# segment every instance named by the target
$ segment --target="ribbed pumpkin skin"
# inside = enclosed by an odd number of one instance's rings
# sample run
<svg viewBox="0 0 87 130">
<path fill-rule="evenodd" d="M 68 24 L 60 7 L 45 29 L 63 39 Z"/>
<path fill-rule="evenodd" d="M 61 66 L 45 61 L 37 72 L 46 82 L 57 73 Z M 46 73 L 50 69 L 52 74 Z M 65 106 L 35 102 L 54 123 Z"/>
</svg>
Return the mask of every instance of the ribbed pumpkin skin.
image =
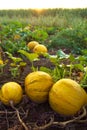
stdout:
<svg viewBox="0 0 87 130">
<path fill-rule="evenodd" d="M 27 45 L 31 51 L 32 50 L 33 50 L 34 47 L 39 44 L 37 41 L 32 41 L 28 43 Z"/>
<path fill-rule="evenodd" d="M 22 98 L 23 94 L 22 88 L 21 87 L 18 83 L 14 82 L 9 82 L 5 83 L 1 88 L 0 93 L 0 100 L 4 103 L 2 104 L 9 105 L 10 101 L 13 101 L 14 105 L 20 102 Z"/>
<path fill-rule="evenodd" d="M 80 87 L 80 86 L 76 81 L 69 79 L 61 79 L 55 83 L 51 89 L 49 93 L 49 103 L 52 109 L 55 111 L 60 114 L 65 115 L 67 116 L 76 114 L 86 102 L 85 103 L 86 99 L 86 93 L 84 89 Z"/>
<path fill-rule="evenodd" d="M 48 53 L 46 52 L 48 51 L 45 45 L 44 45 L 38 44 L 40 45 L 36 45 L 33 50 L 33 52 L 39 54 L 40 55 L 44 53 Z"/>
<path fill-rule="evenodd" d="M 53 84 L 53 82 L 52 78 L 49 74 L 42 71 L 35 71 L 37 72 L 33 72 L 27 75 L 25 79 L 25 92 L 31 100 L 37 103 L 42 103 L 46 101 L 48 99 L 49 91 Z"/>
</svg>

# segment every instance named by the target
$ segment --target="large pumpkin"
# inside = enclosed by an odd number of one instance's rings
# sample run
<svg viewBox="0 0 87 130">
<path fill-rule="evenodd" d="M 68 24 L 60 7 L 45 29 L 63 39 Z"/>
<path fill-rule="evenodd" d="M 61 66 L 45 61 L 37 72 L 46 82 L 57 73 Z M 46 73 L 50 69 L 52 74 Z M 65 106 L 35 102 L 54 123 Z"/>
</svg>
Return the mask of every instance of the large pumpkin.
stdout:
<svg viewBox="0 0 87 130">
<path fill-rule="evenodd" d="M 25 92 L 31 100 L 37 103 L 41 103 L 45 102 L 48 98 L 49 91 L 53 84 L 53 82 L 52 78 L 48 73 L 41 71 L 35 71 L 37 72 L 32 72 L 27 75 L 25 79 Z"/>
<path fill-rule="evenodd" d="M 10 105 L 10 101 L 12 101 L 14 105 L 20 102 L 22 98 L 23 94 L 22 88 L 21 87 L 18 83 L 14 82 L 9 82 L 5 83 L 1 88 L 0 93 L 0 100 L 4 103 L 2 104 L 9 105 Z"/>
<path fill-rule="evenodd" d="M 80 86 L 77 82 L 71 79 L 68 79 L 64 78 L 66 79 L 61 79 L 54 84 L 49 93 L 49 103 L 53 110 L 60 114 L 65 115 L 73 115 L 77 113 L 84 105 L 86 102 L 86 94 L 85 90 L 81 87 Z"/>
</svg>

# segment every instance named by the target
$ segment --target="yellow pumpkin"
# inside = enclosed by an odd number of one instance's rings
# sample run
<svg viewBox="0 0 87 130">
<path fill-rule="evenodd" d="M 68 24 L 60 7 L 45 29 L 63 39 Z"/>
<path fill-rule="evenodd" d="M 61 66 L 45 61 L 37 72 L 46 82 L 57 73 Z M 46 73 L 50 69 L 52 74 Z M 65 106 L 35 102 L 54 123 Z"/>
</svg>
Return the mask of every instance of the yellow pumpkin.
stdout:
<svg viewBox="0 0 87 130">
<path fill-rule="evenodd" d="M 46 101 L 47 101 L 50 88 L 52 87 L 53 83 L 52 77 L 47 73 L 42 71 L 35 71 L 37 72 L 32 72 L 27 75 L 25 79 L 25 92 L 31 100 L 37 103 L 42 103 Z"/>
<path fill-rule="evenodd" d="M 86 102 L 86 94 L 85 90 L 81 87 L 80 86 L 77 82 L 71 79 L 68 79 L 64 78 L 66 79 L 61 79 L 54 84 L 49 93 L 49 103 L 52 109 L 58 113 L 64 115 L 66 115 L 67 116 L 76 114 L 85 104 Z"/>
<path fill-rule="evenodd" d="M 33 50 L 33 52 L 38 54 L 41 55 L 45 53 L 47 53 L 47 51 L 48 51 L 46 46 L 41 44 L 37 45 L 36 45 Z"/>
<path fill-rule="evenodd" d="M 34 47 L 39 44 L 37 41 L 32 41 L 28 43 L 27 45 L 31 51 L 32 50 L 33 50 Z"/>
<path fill-rule="evenodd" d="M 0 93 L 0 100 L 1 100 L 3 104 L 8 105 L 10 105 L 10 101 L 11 101 L 15 104 L 14 105 L 19 103 L 21 101 L 23 94 L 22 88 L 21 87 L 18 83 L 14 82 L 9 82 L 5 83 L 1 88 Z"/>
<path fill-rule="evenodd" d="M 18 40 L 22 37 L 18 34 L 14 35 L 14 40 Z"/>
<path fill-rule="evenodd" d="M 1 65 L 5 64 L 2 62 L 4 61 L 0 59 L 0 65 Z"/>
</svg>

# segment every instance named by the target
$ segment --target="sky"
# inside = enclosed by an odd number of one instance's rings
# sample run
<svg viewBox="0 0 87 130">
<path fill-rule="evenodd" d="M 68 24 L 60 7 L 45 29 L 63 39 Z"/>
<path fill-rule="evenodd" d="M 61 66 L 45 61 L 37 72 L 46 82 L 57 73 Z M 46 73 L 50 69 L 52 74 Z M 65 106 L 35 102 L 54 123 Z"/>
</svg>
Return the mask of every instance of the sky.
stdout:
<svg viewBox="0 0 87 130">
<path fill-rule="evenodd" d="M 0 0 L 0 9 L 27 9 L 34 8 L 32 9 L 36 8 L 38 9 L 45 8 L 87 8 L 87 0 Z"/>
</svg>

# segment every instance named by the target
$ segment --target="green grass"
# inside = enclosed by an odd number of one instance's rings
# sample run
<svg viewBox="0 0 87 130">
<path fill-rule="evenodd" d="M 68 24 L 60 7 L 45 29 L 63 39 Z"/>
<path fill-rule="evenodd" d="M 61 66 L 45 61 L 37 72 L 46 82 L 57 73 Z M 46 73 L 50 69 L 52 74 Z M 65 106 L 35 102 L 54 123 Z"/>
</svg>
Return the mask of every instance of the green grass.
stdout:
<svg viewBox="0 0 87 130">
<path fill-rule="evenodd" d="M 12 51 L 12 49 L 9 50 L 9 45 L 14 48 L 14 51 L 13 52 L 17 51 L 22 46 L 24 49 L 25 44 L 30 41 L 33 40 L 39 41 L 41 43 L 47 45 L 48 48 L 55 48 L 59 47 L 61 48 L 63 47 L 71 50 L 76 53 L 81 53 L 81 50 L 87 48 L 87 9 L 45 9 L 40 12 L 30 9 L 28 10 L 0 10 L 0 38 L 1 44 L 6 51 L 8 45 L 8 51 Z M 22 38 L 17 41 L 16 41 L 12 38 L 17 34 L 19 34 L 21 37 Z M 19 48 L 16 46 L 17 42 L 22 44 L 19 47 Z M 30 27 L 26 30 L 25 29 L 26 27 Z"/>
<path fill-rule="evenodd" d="M 73 27 L 77 25 L 82 22 L 87 21 L 86 19 L 87 15 L 87 9 L 45 9 L 40 12 L 37 11 L 33 9 L 31 9 L 25 10 L 22 9 L 18 10 L 0 10 L 0 23 L 6 23 L 10 22 L 15 21 L 21 22 L 26 24 L 30 24 L 34 26 L 59 26 L 64 28 L 65 27 Z"/>
</svg>

